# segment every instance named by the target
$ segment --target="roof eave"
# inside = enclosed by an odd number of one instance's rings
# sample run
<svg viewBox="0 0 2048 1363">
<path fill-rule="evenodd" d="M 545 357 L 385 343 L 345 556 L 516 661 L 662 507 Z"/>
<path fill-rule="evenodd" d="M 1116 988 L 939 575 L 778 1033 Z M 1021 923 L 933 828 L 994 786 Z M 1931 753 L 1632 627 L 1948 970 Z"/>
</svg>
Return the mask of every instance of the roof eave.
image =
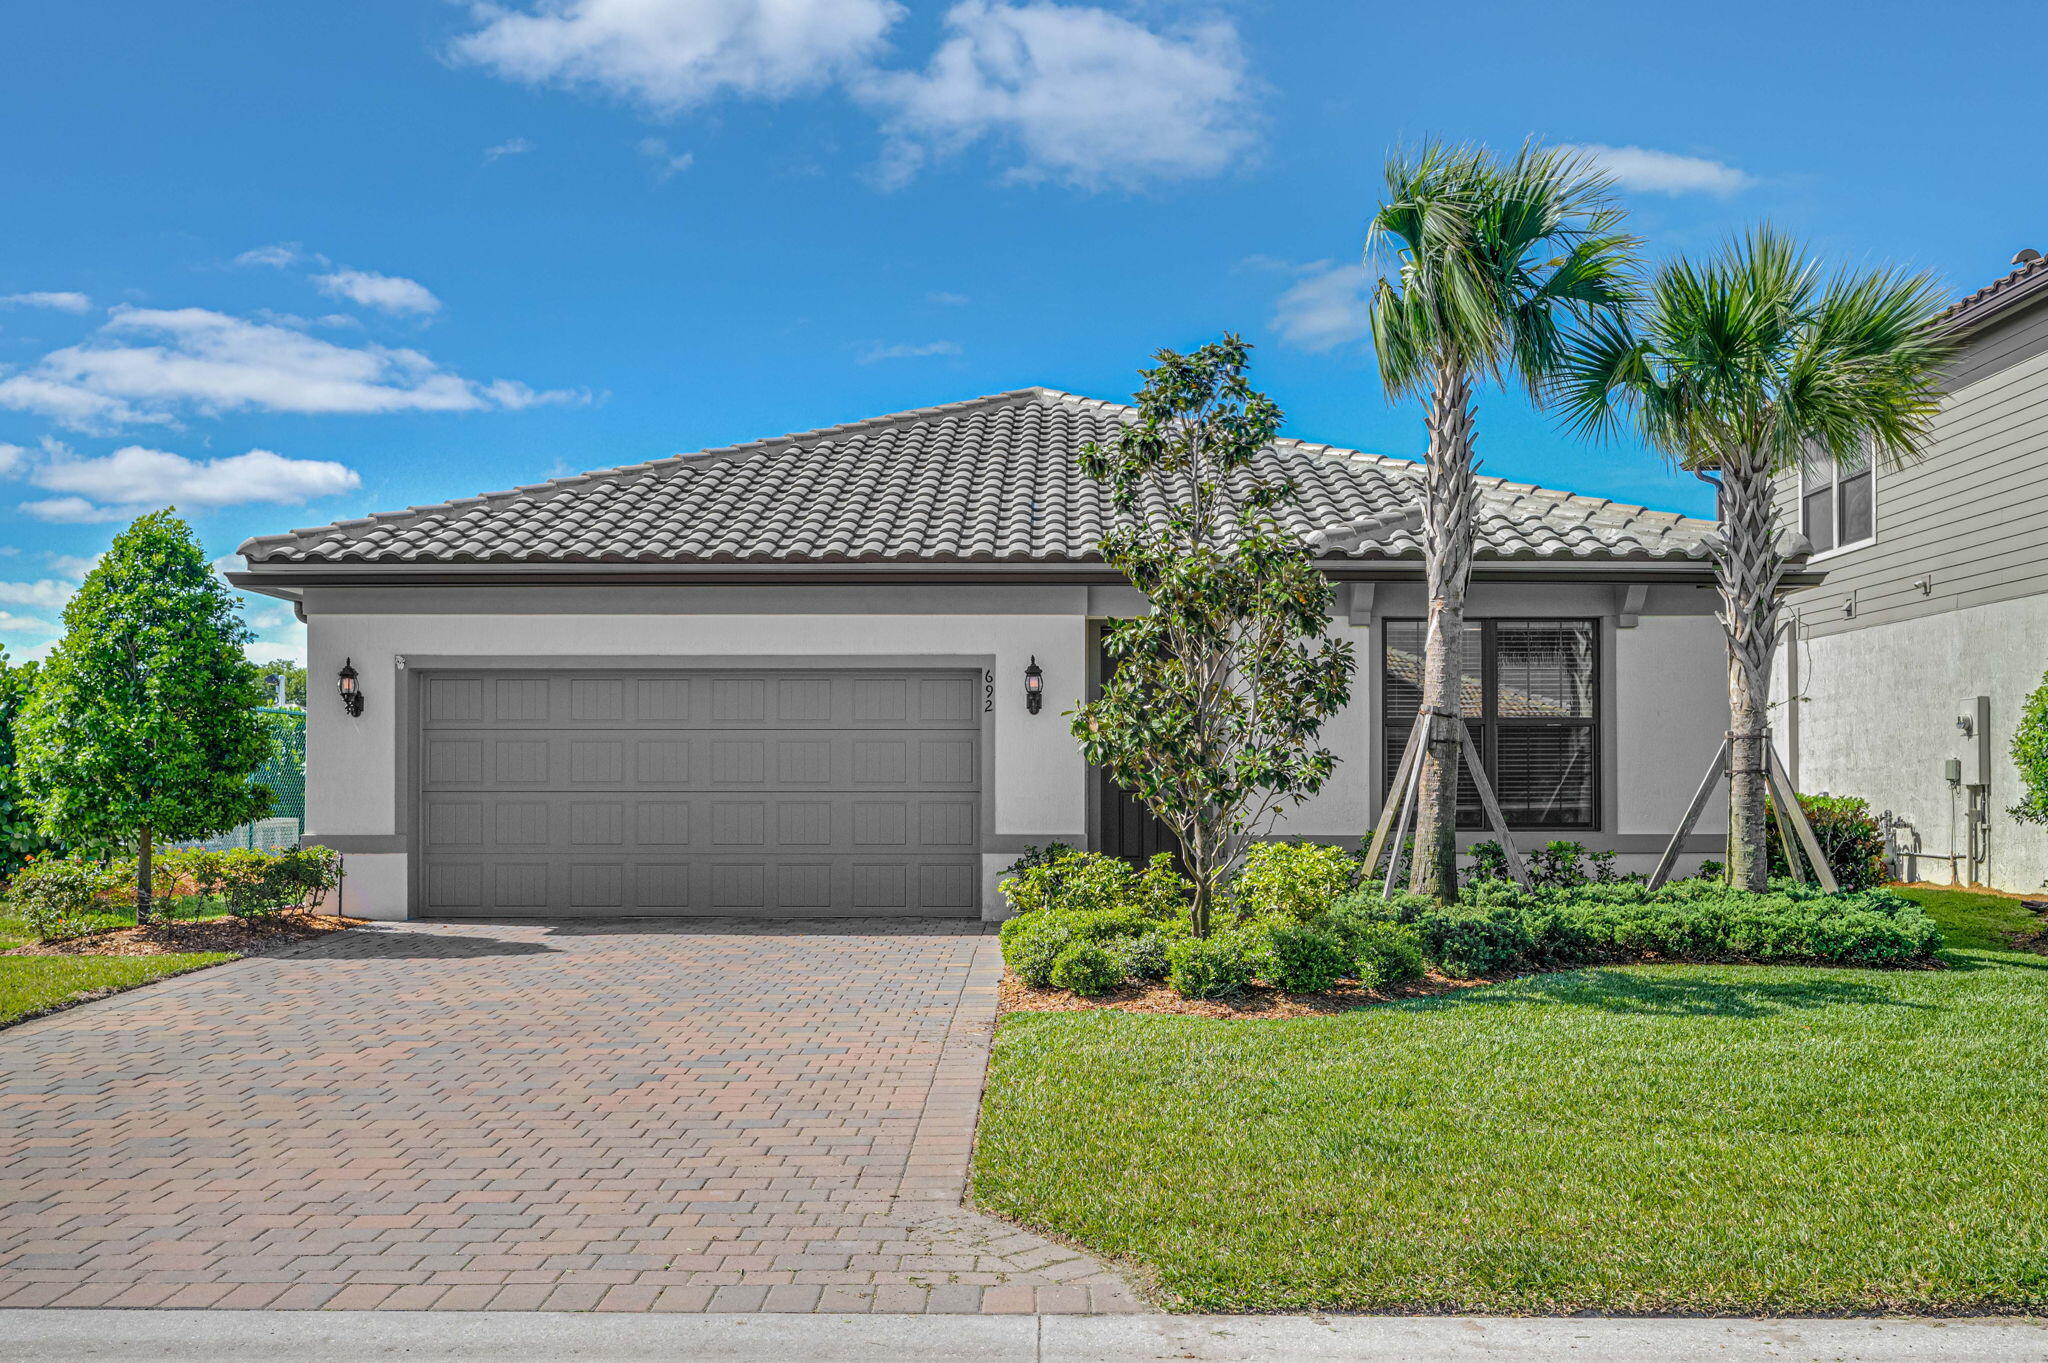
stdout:
<svg viewBox="0 0 2048 1363">
<path fill-rule="evenodd" d="M 1118 585 L 1126 581 L 1115 569 L 1100 561 L 947 561 L 656 563 L 260 563 L 226 576 L 237 589 L 294 600 L 308 587 L 569 586 L 648 586 L 777 584 L 846 585 L 869 583 Z M 1708 583 L 1713 580 L 1712 564 L 1701 557 L 1614 556 L 1558 558 L 1482 557 L 1472 565 L 1477 581 L 1656 582 Z M 1420 558 L 1317 559 L 1317 566 L 1336 581 L 1409 581 L 1421 579 Z M 1796 564 L 1786 576 L 1787 585 L 1809 585 L 1821 578 Z"/>
</svg>

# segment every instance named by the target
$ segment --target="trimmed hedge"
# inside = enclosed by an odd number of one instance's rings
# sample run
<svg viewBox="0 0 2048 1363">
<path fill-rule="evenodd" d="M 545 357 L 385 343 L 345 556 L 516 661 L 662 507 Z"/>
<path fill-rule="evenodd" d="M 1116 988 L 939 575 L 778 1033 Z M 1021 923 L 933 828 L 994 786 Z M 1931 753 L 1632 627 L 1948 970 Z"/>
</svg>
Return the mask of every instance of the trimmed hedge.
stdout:
<svg viewBox="0 0 2048 1363">
<path fill-rule="evenodd" d="M 1789 881 L 1774 882 L 1769 893 L 1754 894 L 1711 882 L 1688 879 L 1654 891 L 1635 883 L 1592 884 L 1560 889 L 1524 889 L 1508 881 L 1472 885 L 1468 901 L 1448 908 L 1418 895 L 1382 901 L 1368 894 L 1350 896 L 1335 911 L 1383 918 L 1413 927 L 1431 961 L 1446 975 L 1466 978 L 1520 968 L 1559 968 L 1592 963 L 1646 959 L 1856 966 L 1908 966 L 1932 962 L 1941 944 L 1940 930 L 1917 906 L 1884 888 L 1836 895 Z"/>
</svg>

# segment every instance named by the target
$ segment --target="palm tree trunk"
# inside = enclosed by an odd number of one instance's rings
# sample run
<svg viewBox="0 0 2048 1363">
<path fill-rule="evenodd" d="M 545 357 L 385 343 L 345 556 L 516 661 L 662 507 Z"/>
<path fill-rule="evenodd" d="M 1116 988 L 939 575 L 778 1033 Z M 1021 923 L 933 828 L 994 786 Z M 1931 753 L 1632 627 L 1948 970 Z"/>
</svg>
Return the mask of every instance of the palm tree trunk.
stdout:
<svg viewBox="0 0 2048 1363">
<path fill-rule="evenodd" d="M 1427 418 L 1429 442 L 1425 479 L 1422 533 L 1429 604 L 1422 673 L 1421 704 L 1429 719 L 1428 739 L 1422 752 L 1411 890 L 1450 903 L 1458 892 L 1456 835 L 1465 598 L 1471 563 L 1476 493 L 1473 463 L 1473 423 L 1469 373 L 1453 359 L 1438 360 Z"/>
<path fill-rule="evenodd" d="M 1767 460 L 1761 451 L 1746 450 L 1723 464 L 1721 484 L 1722 531 L 1715 558 L 1722 607 L 1720 615 L 1728 645 L 1730 716 L 1728 879 L 1733 886 L 1756 891 L 1767 889 L 1769 860 L 1766 811 L 1769 678 L 1777 639 L 1778 589 L 1784 566 L 1776 546 L 1776 510 Z"/>
</svg>

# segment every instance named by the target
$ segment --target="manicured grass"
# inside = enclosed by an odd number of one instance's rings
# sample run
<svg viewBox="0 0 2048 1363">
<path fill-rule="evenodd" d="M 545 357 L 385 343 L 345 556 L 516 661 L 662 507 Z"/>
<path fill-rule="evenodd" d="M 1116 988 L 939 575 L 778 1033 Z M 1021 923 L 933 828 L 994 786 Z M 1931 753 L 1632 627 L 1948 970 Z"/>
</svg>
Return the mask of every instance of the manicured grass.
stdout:
<svg viewBox="0 0 2048 1363">
<path fill-rule="evenodd" d="M 1101 1012 L 1010 1015 L 998 1036 L 975 1160 L 978 1205 L 1151 1270 L 1167 1303 L 1180 1309 L 1699 1313 L 2040 1310 L 2048 1306 L 2048 1151 L 2038 1058 L 2048 1051 L 2048 957 L 1990 948 L 2037 922 L 2009 901 L 1914 892 L 1954 936 L 1949 970 L 1900 972 L 1724 966 L 1646 966 L 1576 970 L 1340 1015 L 1287 1021 L 1225 1021 Z"/>
<path fill-rule="evenodd" d="M 0 956 L 0 1026 L 47 1011 L 82 995 L 117 991 L 234 958 L 233 953 L 197 952 L 141 956 Z M 0 916 L 0 952 L 31 942 L 35 937 L 20 920 Z M 180 912 L 180 920 L 217 917 L 221 911 L 210 908 L 199 912 Z"/>
<path fill-rule="evenodd" d="M 0 956 L 0 1025 L 40 1013 L 85 994 L 124 989 L 234 958 L 232 953 L 209 953 L 180 953 L 144 956 Z"/>
</svg>

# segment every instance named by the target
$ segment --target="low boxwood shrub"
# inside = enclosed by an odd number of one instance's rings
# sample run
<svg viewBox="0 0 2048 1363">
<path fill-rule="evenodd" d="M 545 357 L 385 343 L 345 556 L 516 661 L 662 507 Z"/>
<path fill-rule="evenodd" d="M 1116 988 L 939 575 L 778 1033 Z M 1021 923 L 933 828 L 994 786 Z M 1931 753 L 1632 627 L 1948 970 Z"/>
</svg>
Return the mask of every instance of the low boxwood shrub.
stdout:
<svg viewBox="0 0 2048 1363">
<path fill-rule="evenodd" d="M 1095 942 L 1077 939 L 1065 946 L 1054 962 L 1049 975 L 1051 985 L 1085 996 L 1105 994 L 1121 986 L 1126 979 L 1127 967 L 1122 956 Z"/>
<path fill-rule="evenodd" d="M 1241 920 L 1274 919 L 1305 923 L 1355 887 L 1362 864 L 1352 853 L 1334 845 L 1310 843 L 1263 843 L 1252 846 L 1229 890 L 1230 902 Z"/>
<path fill-rule="evenodd" d="M 1524 965 L 1532 954 L 1534 942 L 1520 915 L 1513 911 L 1458 905 L 1434 908 L 1418 914 L 1411 925 L 1427 956 L 1443 974 L 1455 978 L 1469 978 L 1498 973 Z"/>
<path fill-rule="evenodd" d="M 1420 979 L 1426 972 L 1424 947 L 1414 929 L 1404 924 L 1383 920 L 1361 922 L 1349 945 L 1353 973 L 1363 988 L 1376 989 Z"/>
<path fill-rule="evenodd" d="M 1311 925 L 1283 922 L 1266 929 L 1266 943 L 1260 970 L 1268 982 L 1287 992 L 1310 993 L 1326 990 L 1352 971 L 1353 961 L 1344 941 L 1334 932 Z"/>
<path fill-rule="evenodd" d="M 1170 949 L 1173 943 L 1189 936 L 1188 931 L 1182 924 L 1159 924 L 1143 934 L 1125 939 L 1122 944 L 1126 973 L 1131 978 L 1150 982 L 1166 979 L 1170 971 Z"/>
<path fill-rule="evenodd" d="M 1119 960 L 1135 960 L 1132 965 L 1153 969 L 1152 954 L 1164 955 L 1164 942 L 1173 935 L 1178 925 L 1162 922 L 1136 909 L 1113 908 L 1087 911 L 1041 911 L 1020 915 L 1005 922 L 998 931 L 1005 963 L 1023 982 L 1040 988 L 1054 984 L 1054 967 L 1070 945 L 1084 943 L 1102 947 Z M 1166 967 L 1162 958 L 1152 979 L 1164 975 Z M 1162 945 L 1141 949 L 1140 944 L 1157 938 Z"/>
<path fill-rule="evenodd" d="M 1208 999 L 1224 997 L 1240 992 L 1251 983 L 1257 972 L 1260 953 L 1252 934 L 1242 931 L 1227 931 L 1204 938 L 1187 938 L 1174 943 L 1168 950 L 1170 985 L 1176 992 L 1189 999 Z"/>
</svg>

